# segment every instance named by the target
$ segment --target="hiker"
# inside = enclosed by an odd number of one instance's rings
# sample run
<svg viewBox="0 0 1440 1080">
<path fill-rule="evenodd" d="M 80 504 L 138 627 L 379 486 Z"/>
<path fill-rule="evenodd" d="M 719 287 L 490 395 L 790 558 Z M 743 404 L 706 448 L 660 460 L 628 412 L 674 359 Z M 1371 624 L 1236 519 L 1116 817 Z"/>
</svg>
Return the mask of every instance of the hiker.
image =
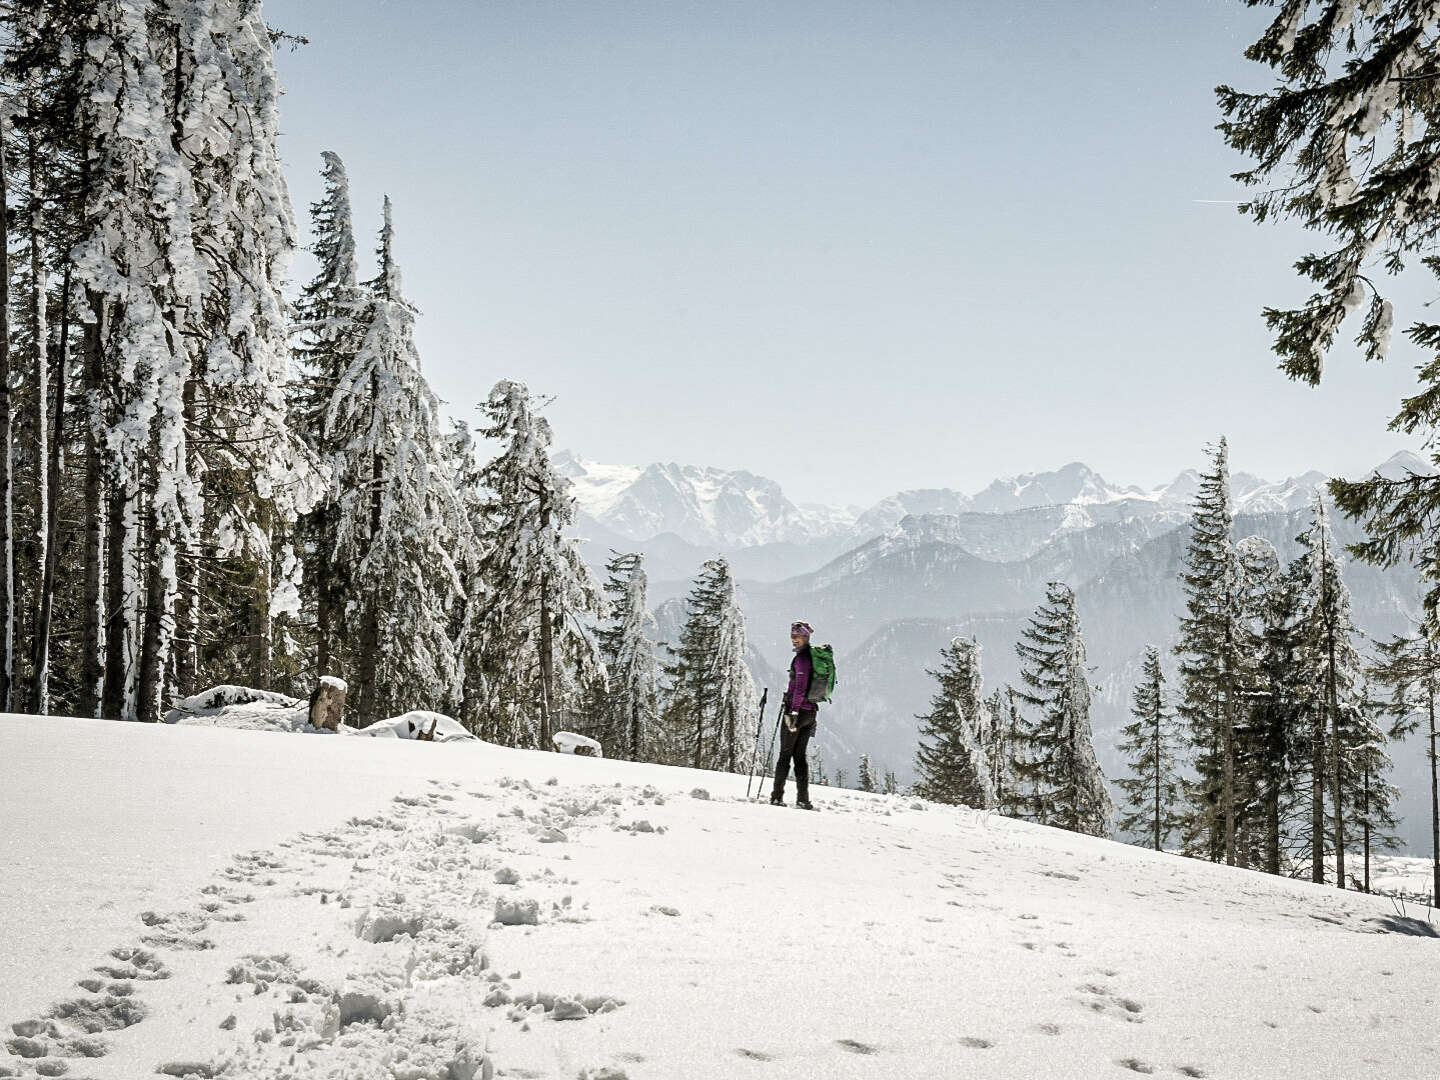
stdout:
<svg viewBox="0 0 1440 1080">
<path fill-rule="evenodd" d="M 795 654 L 789 669 L 789 683 L 784 702 L 784 720 L 781 736 L 781 751 L 776 767 L 771 804 L 784 805 L 784 789 L 793 759 L 796 782 L 797 807 L 808 810 L 813 809 L 808 796 L 809 775 L 806 750 L 817 723 L 818 704 L 809 700 L 813 670 L 810 641 L 813 631 L 811 625 L 803 621 L 792 624 L 790 637 Z"/>
</svg>

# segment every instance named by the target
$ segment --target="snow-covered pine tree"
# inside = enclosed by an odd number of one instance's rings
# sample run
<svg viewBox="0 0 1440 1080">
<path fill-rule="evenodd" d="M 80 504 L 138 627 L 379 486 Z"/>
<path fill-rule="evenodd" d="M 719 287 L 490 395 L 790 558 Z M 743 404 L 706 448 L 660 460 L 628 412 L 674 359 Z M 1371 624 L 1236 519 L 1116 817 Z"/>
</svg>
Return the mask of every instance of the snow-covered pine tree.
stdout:
<svg viewBox="0 0 1440 1080">
<path fill-rule="evenodd" d="M 1307 581 L 1302 646 L 1311 702 L 1313 812 L 1323 817 L 1323 795 L 1327 786 L 1331 802 L 1331 840 L 1336 862 L 1337 886 L 1345 888 L 1346 816 L 1355 801 L 1349 796 L 1359 763 L 1348 758 L 1344 748 L 1365 742 L 1361 684 L 1364 666 L 1354 643 L 1359 634 L 1352 621 L 1349 591 L 1345 585 L 1323 498 L 1316 496 L 1311 525 L 1302 538 Z M 1323 882 L 1323 820 L 1311 820 L 1317 836 L 1312 836 L 1312 881 Z"/>
<path fill-rule="evenodd" d="M 1086 668 L 1085 648 L 1073 591 L 1063 582 L 1050 582 L 1045 602 L 1038 607 L 1016 648 L 1021 664 L 1022 689 L 1015 691 L 1019 701 L 1037 712 L 1013 738 L 1025 751 L 1014 760 L 1019 779 L 1029 782 L 1031 789 L 1023 798 L 1030 817 L 1042 823 L 1097 836 L 1108 836 L 1115 809 L 1094 751 L 1089 715 L 1091 691 Z"/>
<path fill-rule="evenodd" d="M 996 799 L 984 741 L 991 724 L 983 694 L 978 642 L 956 637 L 942 650 L 940 668 L 926 672 L 939 683 L 929 712 L 920 716 L 919 743 L 915 757 L 916 789 L 926 798 L 942 803 L 985 809 L 993 807 Z"/>
<path fill-rule="evenodd" d="M 1437 274 L 1440 266 L 1433 256 L 1435 231 L 1440 225 L 1440 191 L 1429 179 L 1440 165 L 1440 60 L 1436 48 L 1440 11 L 1430 0 L 1388 0 L 1319 4 L 1286 0 L 1263 35 L 1245 54 L 1270 68 L 1279 80 L 1270 90 L 1250 94 L 1224 85 L 1217 89 L 1226 141 L 1256 163 L 1237 177 L 1260 192 L 1240 208 L 1259 222 L 1292 218 L 1329 239 L 1326 251 L 1306 255 L 1294 265 L 1317 289 L 1300 308 L 1265 310 L 1282 368 L 1293 378 L 1318 385 L 1327 353 L 1347 316 L 1364 309 L 1356 340 L 1371 360 L 1387 354 L 1396 322 L 1394 307 L 1379 291 L 1380 271 L 1398 275 L 1413 255 Z M 1338 508 L 1365 523 L 1368 539 L 1351 550 L 1361 559 L 1388 566 L 1409 554 L 1430 584 L 1426 607 L 1440 607 L 1440 449 L 1431 443 L 1432 473 L 1331 482 Z M 1419 367 L 1417 392 L 1403 400 L 1390 426 L 1408 433 L 1432 431 L 1440 421 L 1440 359 Z M 1434 353 L 1440 348 L 1440 323 L 1414 321 L 1405 332 L 1415 344 Z"/>
<path fill-rule="evenodd" d="M 843 769 L 837 769 L 834 781 L 834 786 L 842 789 L 846 788 L 847 772 Z"/>
<path fill-rule="evenodd" d="M 877 789 L 874 774 L 872 769 L 869 754 L 861 755 L 858 771 L 858 779 L 857 786 L 859 791 L 874 793 Z"/>
<path fill-rule="evenodd" d="M 1186 598 L 1186 613 L 1180 621 L 1180 640 L 1175 647 L 1183 686 L 1178 710 L 1189 726 L 1189 739 L 1196 749 L 1196 799 L 1189 832 L 1200 839 L 1204 853 L 1212 860 L 1236 864 L 1236 767 L 1235 730 L 1241 690 L 1241 609 L 1238 565 L 1232 530 L 1227 441 L 1222 437 L 1213 449 L 1211 467 L 1201 477 L 1192 515 L 1182 577 Z"/>
<path fill-rule="evenodd" d="M 899 793 L 899 787 L 897 777 L 893 771 L 887 770 L 884 774 L 882 782 L 882 792 L 887 795 L 894 795 Z"/>
<path fill-rule="evenodd" d="M 1131 774 L 1116 781 L 1126 797 L 1125 812 L 1117 824 L 1120 832 L 1132 835 L 1148 835 L 1154 850 L 1163 850 L 1167 841 L 1183 824 L 1181 814 L 1180 735 L 1165 695 L 1165 680 L 1158 651 L 1154 646 L 1147 646 L 1141 680 L 1134 690 L 1132 705 L 1133 722 L 1125 727 L 1118 749 L 1126 755 Z"/>
<path fill-rule="evenodd" d="M 196 343 L 183 396 L 187 471 L 204 484 L 182 509 L 192 532 L 233 534 L 237 545 L 224 570 L 242 598 L 233 650 L 244 657 L 249 681 L 267 687 L 277 664 L 275 626 L 298 613 L 297 562 L 291 543 L 295 522 L 323 493 L 323 476 L 311 451 L 288 423 L 287 383 L 290 376 L 288 309 L 281 292 L 298 231 L 277 149 L 279 85 L 273 62 L 272 37 L 258 6 L 214 0 L 174 0 L 158 25 L 177 60 L 171 79 L 176 106 L 171 141 L 192 176 L 195 192 L 192 231 L 198 237 L 196 273 L 204 283 L 199 304 L 187 307 Z M 181 553 L 180 619 L 198 634 L 198 606 L 216 599 L 200 596 L 199 565 L 215 569 L 210 549 Z M 195 678 L 200 658 L 194 641 L 181 655 L 181 681 Z M 227 648 L 224 626 L 211 626 L 206 636 L 220 649 Z"/>
<path fill-rule="evenodd" d="M 636 761 L 651 760 L 658 721 L 658 663 L 655 644 L 648 635 L 656 623 L 648 608 L 647 581 L 642 554 L 615 554 L 606 566 L 608 576 L 604 589 L 609 598 L 610 621 L 597 633 L 606 676 L 602 705 L 608 755 Z"/>
<path fill-rule="evenodd" d="M 338 153 L 323 151 L 324 196 L 310 206 L 314 240 L 311 249 L 319 265 L 316 274 L 303 290 L 295 306 L 296 359 L 300 374 L 292 388 L 291 423 L 333 474 L 344 474 L 343 447 L 327 439 L 325 419 L 334 390 L 360 349 L 364 339 L 364 317 L 369 305 L 368 292 L 359 283 L 348 175 Z M 297 527 L 302 544 L 307 605 L 313 609 L 315 674 L 340 674 L 336 666 L 345 632 L 343 621 L 346 582 L 339 576 L 346 566 L 333 558 L 337 537 L 337 489 L 332 485 Z"/>
<path fill-rule="evenodd" d="M 379 276 L 370 284 L 363 343 L 336 384 L 325 415 L 325 438 L 330 445 L 342 447 L 342 468 L 332 475 L 332 501 L 336 511 L 336 557 L 348 586 L 345 621 L 354 633 L 355 718 L 363 726 L 394 711 L 437 706 L 458 694 L 459 673 L 450 617 L 462 593 L 452 554 L 455 536 L 463 534 L 461 507 L 452 480 L 438 413 L 439 403 L 422 374 L 413 336 L 415 309 L 405 300 L 395 256 L 391 206 L 386 198 L 379 250 Z"/>
<path fill-rule="evenodd" d="M 1440 628 L 1431 615 L 1412 634 L 1395 637 L 1379 645 L 1379 655 L 1368 676 L 1379 685 L 1392 691 L 1387 710 L 1392 721 L 1389 733 L 1391 738 L 1405 738 L 1424 725 L 1424 734 L 1431 784 L 1432 872 L 1432 906 L 1440 906 L 1440 770 L 1437 766 L 1437 702 L 1440 696 Z"/>
<path fill-rule="evenodd" d="M 502 379 L 482 407 L 490 422 L 483 435 L 502 444 L 499 454 L 484 467 L 481 478 L 488 497 L 485 504 L 486 526 L 481 573 L 489 592 L 472 632 L 478 636 L 480 674 L 486 688 L 479 729 L 486 737 L 513 744 L 550 749 L 555 723 L 578 704 L 585 686 L 604 672 L 587 624 L 602 612 L 603 595 L 580 555 L 576 541 L 564 533 L 575 522 L 575 505 L 568 481 L 554 470 L 549 455 L 553 435 L 548 421 L 537 412 L 528 389 L 521 383 Z"/>
<path fill-rule="evenodd" d="M 667 678 L 665 722 L 673 744 L 680 749 L 680 758 L 694 767 L 736 771 L 748 759 L 751 737 L 748 721 L 755 706 L 755 687 L 746 662 L 745 627 L 728 561 L 721 557 L 704 562 L 686 602 L 686 616 L 677 646 L 671 650 L 672 660 L 663 667 Z"/>
</svg>

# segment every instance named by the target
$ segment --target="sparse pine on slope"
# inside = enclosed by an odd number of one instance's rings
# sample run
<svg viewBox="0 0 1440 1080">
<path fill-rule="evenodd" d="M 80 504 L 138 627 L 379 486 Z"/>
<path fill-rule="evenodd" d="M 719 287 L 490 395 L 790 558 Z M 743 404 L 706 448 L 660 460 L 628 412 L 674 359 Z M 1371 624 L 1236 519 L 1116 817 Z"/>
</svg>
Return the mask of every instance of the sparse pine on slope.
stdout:
<svg viewBox="0 0 1440 1080">
<path fill-rule="evenodd" d="M 1014 737 L 1017 748 L 1015 767 L 1018 779 L 1027 786 L 1019 801 L 1027 816 L 1038 822 L 1097 836 L 1108 836 L 1115 809 L 1094 751 L 1090 722 L 1091 690 L 1086 669 L 1085 649 L 1073 592 L 1065 583 L 1051 582 L 1047 588 L 1047 600 L 1037 609 L 1016 648 L 1020 659 L 1023 688 L 1017 689 L 1017 699 L 1029 710 Z"/>
<path fill-rule="evenodd" d="M 748 730 L 757 695 L 745 658 L 746 642 L 744 617 L 739 607 L 728 561 L 722 557 L 704 563 L 686 602 L 686 618 L 670 663 L 665 665 L 666 687 L 665 724 L 671 744 L 672 760 L 698 767 L 736 771 L 746 760 L 753 736 Z"/>
<path fill-rule="evenodd" d="M 1116 781 L 1126 797 L 1125 812 L 1117 822 L 1120 833 L 1146 837 L 1155 850 L 1163 850 L 1171 837 L 1182 825 L 1182 781 L 1180 775 L 1180 735 L 1166 697 L 1165 680 L 1157 648 L 1150 646 L 1146 651 L 1141 681 L 1134 689 L 1132 709 L 1133 722 L 1125 728 L 1119 750 L 1126 755 L 1131 774 Z"/>
<path fill-rule="evenodd" d="M 656 749 L 658 717 L 658 662 L 655 642 L 648 636 L 656 624 L 647 603 L 647 578 L 641 554 L 616 554 L 607 565 L 608 576 L 604 589 L 609 599 L 609 621 L 596 633 L 605 670 L 604 690 L 599 703 L 601 739 L 609 756 L 648 761 Z"/>
<path fill-rule="evenodd" d="M 984 740 L 992 722 L 983 696 L 978 643 L 957 637 L 941 652 L 941 667 L 928 673 L 939 683 L 928 713 L 920 716 L 919 742 L 915 762 L 917 792 L 937 802 L 988 810 L 995 805 L 995 794 Z"/>
</svg>

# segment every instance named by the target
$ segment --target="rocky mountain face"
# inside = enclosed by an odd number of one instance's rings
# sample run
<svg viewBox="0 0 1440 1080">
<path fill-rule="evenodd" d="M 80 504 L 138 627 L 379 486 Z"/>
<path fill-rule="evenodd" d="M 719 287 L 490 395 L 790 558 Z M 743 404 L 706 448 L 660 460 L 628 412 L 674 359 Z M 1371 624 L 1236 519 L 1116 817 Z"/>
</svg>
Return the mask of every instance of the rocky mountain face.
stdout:
<svg viewBox="0 0 1440 1080">
<path fill-rule="evenodd" d="M 1052 579 L 1075 587 L 1096 689 L 1093 722 L 1101 763 L 1113 778 L 1121 769 L 1115 750 L 1146 644 L 1157 644 L 1168 657 L 1184 602 L 1179 576 L 1197 473 L 1186 472 L 1154 491 L 1109 484 L 1082 464 L 995 482 L 972 496 L 949 490 L 903 491 L 863 511 L 804 509 L 787 500 L 776 485 L 748 474 L 675 466 L 622 470 L 565 457 L 560 464 L 576 485 L 589 558 L 598 565 L 610 548 L 645 551 L 664 641 L 677 637 L 682 598 L 701 561 L 724 552 L 734 566 L 749 629 L 756 685 L 782 688 L 791 620 L 805 617 L 837 651 L 840 681 L 834 703 L 826 707 L 815 749 L 832 775 L 837 767 L 853 774 L 858 755 L 869 752 L 877 769 L 910 778 L 916 741 L 916 714 L 926 710 L 935 685 L 927 673 L 951 636 L 972 634 L 981 645 L 985 682 L 990 688 L 1019 680 L 1013 644 Z M 1275 484 L 1238 472 L 1232 476 L 1237 538 L 1255 534 L 1271 541 L 1284 559 L 1293 558 L 1321 475 L 1313 472 Z M 1357 624 L 1374 640 L 1404 631 L 1418 611 L 1419 585 L 1412 570 L 1346 566 Z M 1428 775 L 1419 742 L 1392 747 L 1405 818 L 1401 836 L 1412 850 L 1428 850 Z M 1379 468 L 1389 474 L 1426 469 L 1420 459 L 1401 453 Z M 1360 538 L 1355 524 L 1336 518 L 1337 539 L 1343 543 Z"/>
</svg>

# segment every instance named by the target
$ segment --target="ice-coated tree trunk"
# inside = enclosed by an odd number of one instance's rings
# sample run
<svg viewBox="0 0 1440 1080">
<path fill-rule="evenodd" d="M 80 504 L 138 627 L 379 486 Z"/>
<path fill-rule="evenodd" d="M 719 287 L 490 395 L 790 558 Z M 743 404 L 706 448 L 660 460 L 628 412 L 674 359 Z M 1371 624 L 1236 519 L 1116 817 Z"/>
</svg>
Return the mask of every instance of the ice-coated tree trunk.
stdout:
<svg viewBox="0 0 1440 1080">
<path fill-rule="evenodd" d="M 77 710 L 84 717 L 101 717 L 105 615 L 104 610 L 105 530 L 106 522 L 101 429 L 103 381 L 102 339 L 104 311 L 100 295 L 86 289 L 90 317 L 83 330 L 83 380 L 86 402 L 83 420 L 85 451 L 84 507 L 85 511 L 83 600 L 80 669 Z"/>
<path fill-rule="evenodd" d="M 8 215 L 0 211 L 0 497 L 3 502 L 0 544 L 3 548 L 4 568 L 0 575 L 0 616 L 4 621 L 4 647 L 3 668 L 0 672 L 0 710 L 9 711 L 12 691 L 14 618 L 13 543 L 12 407 L 11 396 L 10 281 Z M 9 181 L 5 152 L 6 131 L 4 117 L 0 115 L 0 210 L 8 203 Z"/>
<path fill-rule="evenodd" d="M 201 592 L 199 578 L 201 555 L 197 539 L 204 535 L 203 524 L 204 508 L 202 504 L 191 512 L 189 549 L 178 554 L 176 570 L 177 578 L 176 639 L 172 645 L 175 684 L 178 696 L 187 696 L 199 689 L 196 684 L 199 673 L 199 642 L 201 622 Z M 187 432 L 196 431 L 198 424 L 198 380 L 192 377 L 186 380 L 183 395 L 184 426 Z M 191 477 L 199 477 L 201 464 L 192 439 L 187 438 L 185 454 L 186 472 Z"/>
</svg>

